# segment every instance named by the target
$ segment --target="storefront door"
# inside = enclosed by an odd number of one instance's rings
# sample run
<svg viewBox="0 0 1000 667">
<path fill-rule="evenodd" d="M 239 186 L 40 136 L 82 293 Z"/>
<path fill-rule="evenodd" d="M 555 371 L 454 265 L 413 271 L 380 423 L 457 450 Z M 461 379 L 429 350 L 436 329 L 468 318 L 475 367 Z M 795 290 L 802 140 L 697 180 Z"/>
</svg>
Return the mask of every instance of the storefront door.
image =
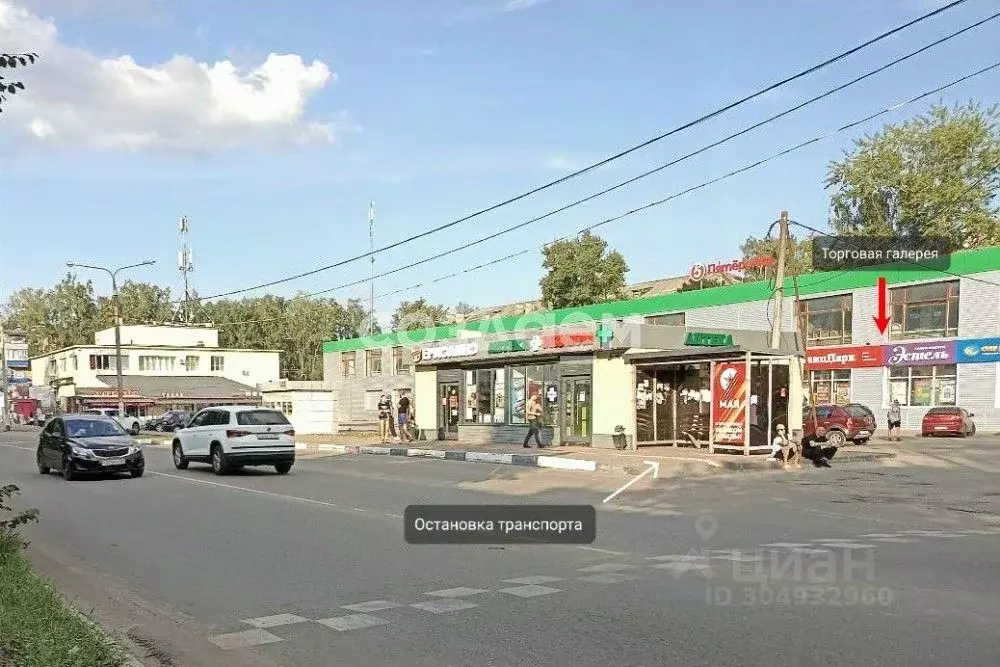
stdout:
<svg viewBox="0 0 1000 667">
<path fill-rule="evenodd" d="M 453 440 L 458 438 L 459 408 L 459 383 L 440 383 L 439 388 L 439 413 L 438 422 L 440 439 Z"/>
<path fill-rule="evenodd" d="M 591 377 L 564 377 L 562 394 L 563 400 L 562 443 L 590 443 L 592 427 L 592 406 Z"/>
</svg>

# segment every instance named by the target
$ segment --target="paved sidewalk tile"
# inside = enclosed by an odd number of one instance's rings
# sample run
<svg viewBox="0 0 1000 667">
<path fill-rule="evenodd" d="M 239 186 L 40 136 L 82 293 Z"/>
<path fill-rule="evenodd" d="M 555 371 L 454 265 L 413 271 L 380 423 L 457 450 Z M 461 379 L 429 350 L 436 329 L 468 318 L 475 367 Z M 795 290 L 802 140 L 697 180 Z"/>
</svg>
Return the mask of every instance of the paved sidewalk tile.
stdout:
<svg viewBox="0 0 1000 667">
<path fill-rule="evenodd" d="M 386 620 L 376 617 L 364 614 L 355 614 L 344 616 L 317 620 L 316 622 L 325 626 L 342 632 L 389 624 Z"/>
</svg>

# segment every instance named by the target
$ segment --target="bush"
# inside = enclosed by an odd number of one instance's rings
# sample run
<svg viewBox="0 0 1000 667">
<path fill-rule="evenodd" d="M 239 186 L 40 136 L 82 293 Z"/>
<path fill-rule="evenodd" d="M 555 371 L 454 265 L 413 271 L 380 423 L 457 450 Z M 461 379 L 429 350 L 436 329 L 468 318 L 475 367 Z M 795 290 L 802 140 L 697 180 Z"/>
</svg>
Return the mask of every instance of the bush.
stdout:
<svg viewBox="0 0 1000 667">
<path fill-rule="evenodd" d="M 37 509 L 31 509 L 15 514 L 9 503 L 11 498 L 19 493 L 20 489 L 16 485 L 11 484 L 0 487 L 0 555 L 6 555 L 21 550 L 29 544 L 22 540 L 18 529 L 25 524 L 38 521 L 39 513 Z M 7 515 L 13 515 L 12 518 L 6 518 Z"/>
</svg>

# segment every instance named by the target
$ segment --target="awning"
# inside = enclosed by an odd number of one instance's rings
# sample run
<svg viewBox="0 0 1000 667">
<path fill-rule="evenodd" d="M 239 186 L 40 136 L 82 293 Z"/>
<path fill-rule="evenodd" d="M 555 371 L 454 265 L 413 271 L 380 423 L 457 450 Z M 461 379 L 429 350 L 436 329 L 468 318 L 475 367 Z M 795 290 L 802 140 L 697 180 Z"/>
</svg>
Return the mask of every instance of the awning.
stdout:
<svg viewBox="0 0 1000 667">
<path fill-rule="evenodd" d="M 748 351 L 755 357 L 785 357 L 789 355 L 774 351 L 766 352 L 745 349 L 740 346 L 725 346 L 723 347 L 694 347 L 672 350 L 643 350 L 629 351 L 624 354 L 624 360 L 629 363 L 639 363 L 643 362 L 654 363 L 659 361 L 679 363 L 687 359 L 713 359 L 739 357 L 745 356 Z"/>
<path fill-rule="evenodd" d="M 123 387 L 142 398 L 157 401 L 191 401 L 234 402 L 255 401 L 259 399 L 259 393 L 255 387 L 241 384 L 226 378 L 207 376 L 140 376 L 124 375 L 123 380 Z M 99 375 L 98 379 L 113 391 L 117 381 L 115 375 Z M 78 395 L 85 392 L 78 390 Z"/>
</svg>

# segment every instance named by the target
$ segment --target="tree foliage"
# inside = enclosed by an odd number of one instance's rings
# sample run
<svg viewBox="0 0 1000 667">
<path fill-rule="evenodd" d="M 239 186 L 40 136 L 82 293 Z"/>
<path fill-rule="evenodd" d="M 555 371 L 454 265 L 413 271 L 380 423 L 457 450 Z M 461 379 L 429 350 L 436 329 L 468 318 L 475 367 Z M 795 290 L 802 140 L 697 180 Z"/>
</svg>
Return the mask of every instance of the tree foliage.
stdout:
<svg viewBox="0 0 1000 667">
<path fill-rule="evenodd" d="M 359 301 L 353 300 L 341 303 L 331 299 L 289 298 L 269 296 L 199 303 L 196 296 L 191 301 L 194 323 L 213 323 L 219 330 L 220 345 L 231 348 L 282 350 L 281 363 L 282 376 L 294 380 L 322 380 L 322 345 L 324 341 L 356 337 L 367 331 L 367 313 Z M 50 289 L 25 288 L 14 293 L 5 308 L 5 327 L 23 330 L 28 334 L 30 356 L 35 356 L 74 345 L 93 344 L 95 331 L 113 326 L 113 305 L 109 297 L 95 296 L 92 282 L 80 283 L 73 274 L 69 274 Z M 183 321 L 183 305 L 172 299 L 170 289 L 147 283 L 128 281 L 119 288 L 119 300 L 123 324 L 145 324 Z"/>
<path fill-rule="evenodd" d="M 752 267 L 746 271 L 746 279 L 751 281 L 773 279 L 778 255 L 778 239 L 776 235 L 771 238 L 764 237 L 758 238 L 752 236 L 747 238 L 741 248 L 742 259 L 747 260 L 760 257 L 769 257 L 774 258 L 775 264 L 769 267 Z M 795 234 L 790 234 L 789 246 L 786 250 L 786 275 L 801 275 L 812 271 L 812 240 L 808 238 L 799 239 Z"/>
<path fill-rule="evenodd" d="M 827 186 L 832 192 L 832 226 L 838 234 L 904 237 L 936 236 L 948 238 L 951 250 L 1000 245 L 1000 216 L 994 203 L 1000 182 L 1000 107 L 986 109 L 975 103 L 951 107 L 937 104 L 926 114 L 900 124 L 887 126 L 879 133 L 856 140 L 854 149 L 829 165 Z"/>
<path fill-rule="evenodd" d="M 451 312 L 446 306 L 430 304 L 423 298 L 412 301 L 403 301 L 394 313 L 391 320 L 391 330 L 396 331 L 409 331 L 434 327 L 449 323 L 451 319 Z"/>
<path fill-rule="evenodd" d="M 720 277 L 716 276 L 707 276 L 699 281 L 689 278 L 683 282 L 677 290 L 679 292 L 691 291 L 701 289 L 705 289 L 727 285 L 728 283 Z"/>
<path fill-rule="evenodd" d="M 608 244 L 604 239 L 588 232 L 574 239 L 554 242 L 545 248 L 543 266 L 547 271 L 540 284 L 543 301 L 551 308 L 578 307 L 624 298 L 626 293 L 626 275 L 629 269 L 623 256 L 617 251 L 607 252 Z"/>
<path fill-rule="evenodd" d="M 38 55 L 33 53 L 15 54 L 2 53 L 0 56 L 0 68 L 7 69 L 15 69 L 19 67 L 23 68 L 34 64 L 38 58 Z M 24 83 L 10 76 L 0 76 L 0 112 L 2 112 L 8 100 L 8 95 L 13 95 L 25 89 Z"/>
</svg>

